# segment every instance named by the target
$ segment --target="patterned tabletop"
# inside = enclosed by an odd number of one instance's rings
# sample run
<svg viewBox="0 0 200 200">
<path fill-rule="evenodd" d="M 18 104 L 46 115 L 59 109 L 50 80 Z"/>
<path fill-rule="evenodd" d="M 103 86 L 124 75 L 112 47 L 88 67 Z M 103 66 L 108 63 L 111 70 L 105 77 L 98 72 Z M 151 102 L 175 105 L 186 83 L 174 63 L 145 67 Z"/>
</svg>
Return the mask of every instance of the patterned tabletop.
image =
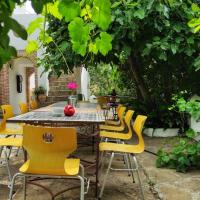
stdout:
<svg viewBox="0 0 200 200">
<path fill-rule="evenodd" d="M 91 103 L 78 103 L 77 107 L 74 109 L 76 110 L 74 115 L 70 117 L 66 116 L 64 116 L 64 112 L 63 111 L 66 104 L 66 102 L 59 102 L 49 106 L 41 108 L 38 109 L 27 113 L 16 116 L 7 120 L 9 122 L 15 122 L 36 123 L 64 123 L 71 122 L 75 123 L 75 122 L 79 123 L 83 122 L 88 123 L 103 123 L 105 120 L 103 113 L 103 111 L 99 108 L 97 104 Z"/>
</svg>

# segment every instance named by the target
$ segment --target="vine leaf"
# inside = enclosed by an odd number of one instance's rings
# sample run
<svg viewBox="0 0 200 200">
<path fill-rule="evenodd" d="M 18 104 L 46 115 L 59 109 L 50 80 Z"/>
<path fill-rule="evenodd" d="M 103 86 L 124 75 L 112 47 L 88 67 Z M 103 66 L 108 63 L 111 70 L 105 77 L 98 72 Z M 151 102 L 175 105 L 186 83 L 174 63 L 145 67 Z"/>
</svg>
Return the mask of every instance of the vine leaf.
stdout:
<svg viewBox="0 0 200 200">
<path fill-rule="evenodd" d="M 54 16 L 54 17 L 59 19 L 60 21 L 62 19 L 62 15 L 60 13 L 58 9 L 59 1 L 57 1 L 53 3 L 48 3 L 47 6 L 47 13 L 48 13 Z"/>
<path fill-rule="evenodd" d="M 25 49 L 27 53 L 31 54 L 32 53 L 38 50 L 38 42 L 35 40 L 29 40 L 27 45 Z"/>
<path fill-rule="evenodd" d="M 96 41 L 96 45 L 101 54 L 105 56 L 112 48 L 112 43 L 111 45 L 112 39 L 112 38 L 109 34 L 105 32 L 101 32 L 100 34 L 100 38 L 97 38 Z"/>
<path fill-rule="evenodd" d="M 36 0 L 32 0 L 31 2 L 32 6 L 37 14 L 41 13 L 43 8 L 43 3 L 40 1 Z"/>
<path fill-rule="evenodd" d="M 85 22 L 80 18 L 76 17 L 72 22 L 71 21 L 68 27 L 70 38 L 71 38 L 73 51 L 74 51 L 79 54 L 83 56 L 86 54 L 87 42 L 88 44 L 89 36 L 89 26 L 83 23 Z"/>
<path fill-rule="evenodd" d="M 30 35 L 36 31 L 38 29 L 42 28 L 42 25 L 44 21 L 44 18 L 43 17 L 39 17 L 37 18 L 30 23 L 27 29 L 28 34 Z"/>
<path fill-rule="evenodd" d="M 96 44 L 90 43 L 89 46 L 89 52 L 91 52 L 95 54 L 95 55 L 98 53 L 98 49 Z"/>
<path fill-rule="evenodd" d="M 28 35 L 27 34 L 26 29 L 14 19 L 12 18 L 8 18 L 7 21 L 8 25 L 9 23 L 10 29 L 11 29 L 20 37 L 24 40 L 26 40 Z"/>
<path fill-rule="evenodd" d="M 94 23 L 104 30 L 106 30 L 109 26 L 111 22 L 111 5 L 110 0 L 94 0 L 93 4 L 92 13 L 92 19 Z"/>
<path fill-rule="evenodd" d="M 59 3 L 58 8 L 58 9 L 61 15 L 64 16 L 66 22 L 68 22 L 72 20 L 80 15 L 81 10 L 80 6 L 78 2 L 74 2 L 73 0 L 63 0 Z"/>
<path fill-rule="evenodd" d="M 138 9 L 138 10 L 134 12 L 134 16 L 140 19 L 144 19 L 145 15 L 145 13 L 144 9 Z"/>
</svg>

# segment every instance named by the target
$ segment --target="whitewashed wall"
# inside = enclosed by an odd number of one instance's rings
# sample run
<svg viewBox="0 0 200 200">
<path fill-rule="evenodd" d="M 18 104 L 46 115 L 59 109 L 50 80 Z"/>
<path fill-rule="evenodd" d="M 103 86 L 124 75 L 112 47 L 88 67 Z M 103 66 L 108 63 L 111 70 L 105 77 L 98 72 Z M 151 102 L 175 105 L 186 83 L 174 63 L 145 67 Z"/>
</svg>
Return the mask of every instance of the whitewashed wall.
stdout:
<svg viewBox="0 0 200 200">
<path fill-rule="evenodd" d="M 11 105 L 12 105 L 14 109 L 14 113 L 16 114 L 20 113 L 19 106 L 18 107 L 19 102 L 26 102 L 26 81 L 24 77 L 25 77 L 25 68 L 20 65 L 14 65 L 16 66 L 12 69 L 9 69 L 9 101 Z M 22 84 L 22 93 L 18 93 L 17 91 L 16 76 L 17 75 L 22 75 L 23 79 Z"/>
<path fill-rule="evenodd" d="M 90 94 L 89 86 L 90 82 L 90 77 L 88 71 L 87 72 L 86 68 L 82 67 L 81 76 L 81 92 L 84 96 L 86 101 L 87 99 L 88 101 Z"/>
</svg>

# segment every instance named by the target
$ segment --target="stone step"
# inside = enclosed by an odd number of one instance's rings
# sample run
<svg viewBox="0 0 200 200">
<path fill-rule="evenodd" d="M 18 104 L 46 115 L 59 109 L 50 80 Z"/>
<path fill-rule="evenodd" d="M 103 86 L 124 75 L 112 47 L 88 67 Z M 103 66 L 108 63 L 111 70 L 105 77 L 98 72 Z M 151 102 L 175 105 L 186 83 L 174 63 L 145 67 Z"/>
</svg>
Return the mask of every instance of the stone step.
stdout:
<svg viewBox="0 0 200 200">
<path fill-rule="evenodd" d="M 50 92 L 49 90 L 48 96 L 67 96 L 72 93 L 71 92 L 70 90 L 55 90 L 53 91 L 52 89 Z"/>
</svg>

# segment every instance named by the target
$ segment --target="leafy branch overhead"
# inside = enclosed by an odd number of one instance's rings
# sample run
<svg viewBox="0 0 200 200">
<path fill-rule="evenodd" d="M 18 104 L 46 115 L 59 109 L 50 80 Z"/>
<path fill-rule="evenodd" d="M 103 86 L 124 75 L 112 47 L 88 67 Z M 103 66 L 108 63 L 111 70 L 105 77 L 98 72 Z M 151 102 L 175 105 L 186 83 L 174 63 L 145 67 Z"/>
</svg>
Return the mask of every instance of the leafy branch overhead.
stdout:
<svg viewBox="0 0 200 200">
<path fill-rule="evenodd" d="M 10 59 L 11 57 L 16 55 L 16 51 L 14 47 L 9 46 L 9 39 L 8 34 L 9 30 L 13 30 L 20 37 L 25 40 L 27 39 L 27 31 L 29 35 L 34 33 L 37 29 L 41 32 L 39 36 L 38 41 L 28 41 L 28 44 L 26 48 L 27 52 L 30 53 L 37 50 L 41 45 L 49 44 L 50 42 L 54 42 L 50 36 L 45 32 L 44 19 L 47 15 L 53 16 L 59 20 L 63 21 L 63 18 L 66 22 L 68 27 L 70 24 L 69 33 L 66 33 L 66 35 L 70 35 L 70 40 L 73 47 L 74 53 L 85 56 L 87 52 L 94 53 L 94 49 L 91 50 L 91 43 L 95 43 L 95 39 L 100 36 L 101 32 L 105 32 L 108 28 L 111 21 L 111 5 L 110 0 L 84 0 L 80 1 L 72 0 L 43 0 L 39 1 L 35 0 L 31 0 L 32 6 L 37 14 L 42 14 L 42 16 L 38 18 L 31 23 L 26 31 L 17 21 L 10 17 L 16 5 L 20 5 L 23 4 L 19 1 L 10 0 L 5 2 L 0 2 L 0 9 L 5 11 L 0 14 L 0 36 L 5 39 L 0 41 L 0 49 L 4 49 L 4 52 L 0 50 L 0 67 Z M 104 55 L 108 53 L 111 48 L 105 48 L 101 45 L 99 52 Z M 80 24 L 82 28 L 75 34 L 74 34 Z M 107 36 L 107 42 L 111 45 L 110 40 Z M 98 32 L 94 37 L 94 30 Z M 23 3 L 27 1 L 28 0 L 24 0 Z M 58 44 L 53 44 L 56 46 Z M 75 26 L 72 24 L 76 24 Z"/>
</svg>

